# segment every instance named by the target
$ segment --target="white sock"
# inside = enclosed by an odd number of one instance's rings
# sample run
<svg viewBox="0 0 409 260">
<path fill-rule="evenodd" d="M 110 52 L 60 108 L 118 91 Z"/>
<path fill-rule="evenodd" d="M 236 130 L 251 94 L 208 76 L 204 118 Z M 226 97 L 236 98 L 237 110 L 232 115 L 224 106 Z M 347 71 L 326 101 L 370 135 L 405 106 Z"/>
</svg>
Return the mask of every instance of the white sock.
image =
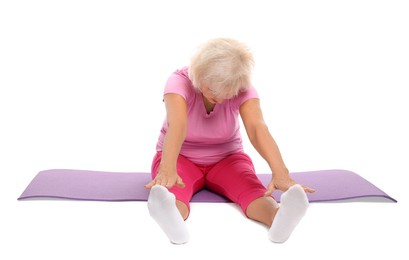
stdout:
<svg viewBox="0 0 409 260">
<path fill-rule="evenodd" d="M 308 199 L 303 188 L 298 184 L 290 187 L 286 192 L 281 195 L 280 207 L 269 230 L 269 239 L 274 242 L 278 243 L 282 243 L 286 241 L 289 237 L 297 225 L 305 214 L 309 205 Z"/>
<path fill-rule="evenodd" d="M 189 235 L 186 224 L 176 206 L 176 200 L 174 194 L 170 193 L 164 186 L 158 185 L 154 185 L 151 189 L 149 196 L 147 205 L 151 216 L 159 225 L 168 237 L 172 243 L 177 244 L 183 244 L 189 241 Z"/>
</svg>

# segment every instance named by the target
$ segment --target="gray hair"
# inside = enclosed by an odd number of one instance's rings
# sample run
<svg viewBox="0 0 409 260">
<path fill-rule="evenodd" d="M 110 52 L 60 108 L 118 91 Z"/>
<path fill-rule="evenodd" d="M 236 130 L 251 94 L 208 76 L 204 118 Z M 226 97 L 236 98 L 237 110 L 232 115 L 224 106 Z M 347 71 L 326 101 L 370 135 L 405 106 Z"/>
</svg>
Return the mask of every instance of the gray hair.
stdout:
<svg viewBox="0 0 409 260">
<path fill-rule="evenodd" d="M 216 96 L 225 95 L 230 98 L 239 94 L 239 92 L 251 87 L 251 74 L 254 64 L 253 56 L 248 47 L 244 44 L 236 40 L 228 38 L 217 38 L 209 41 L 200 46 L 194 56 L 193 55 L 189 69 L 189 77 L 192 82 L 194 87 L 200 91 L 204 87 L 209 87 Z"/>
</svg>

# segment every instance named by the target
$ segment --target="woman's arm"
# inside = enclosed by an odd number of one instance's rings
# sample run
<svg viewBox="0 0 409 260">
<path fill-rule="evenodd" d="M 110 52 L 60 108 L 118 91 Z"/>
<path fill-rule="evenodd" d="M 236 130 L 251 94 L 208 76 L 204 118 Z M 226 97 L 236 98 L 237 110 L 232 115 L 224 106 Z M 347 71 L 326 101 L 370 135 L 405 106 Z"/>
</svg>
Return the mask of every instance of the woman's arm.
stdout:
<svg viewBox="0 0 409 260">
<path fill-rule="evenodd" d="M 266 195 L 270 195 L 274 189 L 286 190 L 296 183 L 289 175 L 289 172 L 284 162 L 278 146 L 269 131 L 262 114 L 259 99 L 251 99 L 240 105 L 240 114 L 248 136 L 251 143 L 258 152 L 267 162 L 272 172 L 272 182 L 268 185 Z M 314 190 L 309 187 L 303 186 L 306 192 L 314 192 Z"/>
<path fill-rule="evenodd" d="M 181 147 L 185 139 L 187 130 L 187 107 L 185 99 L 181 96 L 177 94 L 166 94 L 164 98 L 168 128 L 164 138 L 164 141 L 162 149 L 162 156 L 159 168 L 159 171 L 155 179 L 145 186 L 146 188 L 150 188 L 156 184 L 158 184 L 169 188 L 175 185 L 180 187 L 184 187 L 184 183 L 177 173 L 176 167 L 177 159 L 179 155 Z"/>
<path fill-rule="evenodd" d="M 242 118 L 247 134 L 251 143 L 261 156 L 265 159 L 269 166 L 274 176 L 280 177 L 279 176 L 288 174 L 288 170 L 282 158 L 281 154 L 277 145 L 270 133 L 267 126 L 264 121 L 259 101 L 258 99 L 250 99 L 240 106 L 240 114 Z"/>
</svg>

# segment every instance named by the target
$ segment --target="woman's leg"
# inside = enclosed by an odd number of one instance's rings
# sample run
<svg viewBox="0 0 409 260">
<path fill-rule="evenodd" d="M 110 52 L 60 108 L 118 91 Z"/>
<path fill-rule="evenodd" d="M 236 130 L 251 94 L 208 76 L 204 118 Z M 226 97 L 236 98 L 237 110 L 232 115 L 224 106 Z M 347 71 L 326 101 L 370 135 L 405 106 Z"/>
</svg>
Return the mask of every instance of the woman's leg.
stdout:
<svg viewBox="0 0 409 260">
<path fill-rule="evenodd" d="M 271 197 L 259 197 L 251 202 L 248 206 L 246 211 L 246 215 L 251 219 L 262 223 L 269 227 L 272 225 L 274 218 L 277 213 L 279 206 L 277 202 Z"/>
<path fill-rule="evenodd" d="M 269 227 L 269 237 L 273 242 L 282 243 L 288 239 L 292 232 L 305 214 L 309 204 L 307 197 L 303 189 L 300 185 L 295 185 L 281 195 L 281 202 L 279 207 L 277 203 L 272 197 L 264 197 L 258 198 L 251 202 L 247 208 L 247 216 L 252 219 L 261 222 Z"/>
<path fill-rule="evenodd" d="M 266 190 L 255 174 L 253 165 L 249 157 L 243 153 L 238 153 L 230 156 L 221 161 L 212 168 L 206 176 L 206 187 L 225 196 L 240 205 L 247 217 L 254 220 L 262 223 L 269 227 L 269 238 L 274 242 L 282 243 L 287 240 L 296 226 L 305 214 L 308 207 L 308 200 L 303 188 L 299 185 L 295 185 L 281 195 L 281 202 L 279 207 L 277 203 L 272 197 L 265 197 L 264 194 Z"/>
<path fill-rule="evenodd" d="M 266 189 L 257 177 L 251 159 L 245 153 L 237 153 L 229 156 L 217 163 L 206 175 L 206 188 L 220 194 L 225 196 L 240 206 L 247 217 L 256 219 L 261 222 L 266 223 L 271 222 L 273 217 L 271 215 L 274 211 L 274 207 L 277 207 L 272 198 L 269 199 L 264 197 Z M 255 212 L 261 207 L 264 209 L 271 208 L 271 214 L 264 212 Z M 251 205 L 250 209 L 247 208 Z"/>
<path fill-rule="evenodd" d="M 188 206 L 183 202 L 178 200 L 176 200 L 176 206 L 184 221 L 185 220 L 187 219 L 189 215 L 189 211 L 190 211 Z"/>
<path fill-rule="evenodd" d="M 184 220 L 188 218 L 190 209 L 189 205 L 192 195 L 204 186 L 204 178 L 202 172 L 191 162 L 183 156 L 178 156 L 177 167 L 179 176 L 180 176 L 185 184 L 185 188 L 180 188 L 176 186 L 169 189 L 169 190 L 163 186 L 156 185 L 151 188 L 150 194 L 148 200 L 148 207 L 150 214 L 166 234 L 172 243 L 179 244 L 186 243 L 189 239 L 189 235 Z M 156 176 L 161 158 L 161 153 L 158 151 L 152 163 L 152 179 Z"/>
</svg>

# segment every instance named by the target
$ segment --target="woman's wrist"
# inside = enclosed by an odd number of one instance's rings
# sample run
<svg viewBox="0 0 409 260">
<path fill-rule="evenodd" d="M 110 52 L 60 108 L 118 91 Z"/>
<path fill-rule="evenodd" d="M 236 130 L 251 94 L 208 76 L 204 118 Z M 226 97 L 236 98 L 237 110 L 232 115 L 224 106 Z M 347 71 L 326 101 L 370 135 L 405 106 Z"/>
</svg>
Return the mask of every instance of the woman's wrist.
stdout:
<svg viewBox="0 0 409 260">
<path fill-rule="evenodd" d="M 162 161 L 159 166 L 159 172 L 169 174 L 175 173 L 176 175 L 176 164 L 170 164 Z"/>
<path fill-rule="evenodd" d="M 272 169 L 272 175 L 274 178 L 278 178 L 285 177 L 289 176 L 289 172 L 288 168 L 284 166 L 285 167 L 277 168 Z"/>
</svg>

